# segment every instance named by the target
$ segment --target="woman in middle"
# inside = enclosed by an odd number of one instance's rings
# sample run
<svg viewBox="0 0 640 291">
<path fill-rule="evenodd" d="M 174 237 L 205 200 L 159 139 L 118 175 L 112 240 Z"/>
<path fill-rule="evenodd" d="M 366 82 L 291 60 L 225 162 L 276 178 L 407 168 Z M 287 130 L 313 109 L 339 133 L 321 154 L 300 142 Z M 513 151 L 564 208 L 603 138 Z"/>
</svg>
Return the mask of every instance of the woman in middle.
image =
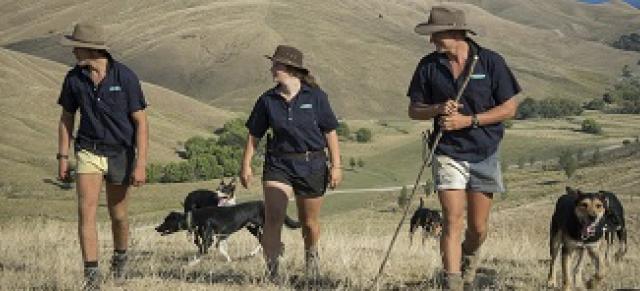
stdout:
<svg viewBox="0 0 640 291">
<path fill-rule="evenodd" d="M 265 205 L 265 222 L 262 242 L 267 268 L 266 277 L 273 282 L 278 279 L 278 263 L 283 251 L 281 240 L 281 232 L 289 198 L 295 196 L 305 249 L 305 276 L 315 281 L 318 277 L 318 242 L 320 231 L 319 216 L 324 194 L 327 187 L 335 188 L 341 181 L 342 177 L 340 155 L 336 130 L 338 123 L 329 103 L 327 95 L 321 90 L 308 70 L 303 65 L 303 54 L 297 49 L 291 46 L 279 45 L 272 56 L 265 56 L 272 61 L 271 72 L 274 81 L 277 85 L 263 93 L 257 101 L 246 123 L 249 133 L 243 157 L 240 177 L 242 185 L 247 188 L 252 178 L 251 161 L 258 142 L 270 127 L 274 135 L 273 140 L 268 140 L 263 173 L 263 185 Z M 328 147 L 329 161 L 324 149 Z"/>
</svg>

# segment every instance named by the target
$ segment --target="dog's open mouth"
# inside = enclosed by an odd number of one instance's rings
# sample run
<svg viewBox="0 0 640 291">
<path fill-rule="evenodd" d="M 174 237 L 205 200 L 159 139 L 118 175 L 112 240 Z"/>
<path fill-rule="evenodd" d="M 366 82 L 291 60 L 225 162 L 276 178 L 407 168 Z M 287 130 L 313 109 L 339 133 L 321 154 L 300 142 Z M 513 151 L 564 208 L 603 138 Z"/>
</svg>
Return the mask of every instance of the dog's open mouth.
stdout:
<svg viewBox="0 0 640 291">
<path fill-rule="evenodd" d="M 591 223 L 586 225 L 582 228 L 581 235 L 583 238 L 584 239 L 594 236 L 596 233 L 596 225 L 598 221 L 596 220 Z"/>
</svg>

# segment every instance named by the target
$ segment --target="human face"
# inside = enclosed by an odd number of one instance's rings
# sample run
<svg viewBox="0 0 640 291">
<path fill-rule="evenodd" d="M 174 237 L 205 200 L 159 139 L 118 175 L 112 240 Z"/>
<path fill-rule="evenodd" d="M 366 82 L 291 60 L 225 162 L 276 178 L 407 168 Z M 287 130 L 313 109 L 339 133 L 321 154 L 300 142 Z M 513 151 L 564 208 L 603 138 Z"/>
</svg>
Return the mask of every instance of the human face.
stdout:
<svg viewBox="0 0 640 291">
<path fill-rule="evenodd" d="M 441 32 L 437 32 L 432 34 L 429 41 L 435 45 L 436 49 L 439 53 L 443 53 L 454 52 L 457 43 L 461 38 L 460 32 L 454 31 L 443 31 Z"/>
<path fill-rule="evenodd" d="M 74 47 L 72 51 L 77 61 L 77 65 L 82 66 L 86 66 L 90 64 L 90 60 L 93 58 L 93 54 L 91 50 L 86 48 L 78 47 Z"/>
<path fill-rule="evenodd" d="M 286 80 L 293 77 L 292 75 L 287 72 L 286 66 L 283 64 L 278 62 L 272 61 L 272 65 L 270 70 L 273 78 L 273 81 L 278 83 L 282 83 Z"/>
</svg>

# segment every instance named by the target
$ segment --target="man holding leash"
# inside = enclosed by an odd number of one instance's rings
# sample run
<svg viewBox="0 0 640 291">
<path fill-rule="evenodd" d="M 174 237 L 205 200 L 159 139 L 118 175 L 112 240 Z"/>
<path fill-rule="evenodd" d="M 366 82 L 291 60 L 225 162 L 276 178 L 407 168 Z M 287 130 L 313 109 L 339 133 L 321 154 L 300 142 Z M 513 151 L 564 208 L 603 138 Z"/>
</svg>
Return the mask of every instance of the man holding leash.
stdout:
<svg viewBox="0 0 640 291">
<path fill-rule="evenodd" d="M 514 97 L 522 90 L 501 55 L 482 47 L 466 35 L 475 33 L 466 23 L 464 11 L 450 6 L 434 6 L 431 11 L 428 21 L 417 25 L 415 29 L 416 33 L 430 36 L 430 41 L 437 49 L 421 59 L 413 75 L 407 94 L 410 99 L 408 114 L 414 120 L 434 120 L 434 134 L 442 130 L 442 137 L 436 146 L 433 164 L 434 180 L 443 212 L 445 228 L 440 240 L 440 247 L 445 275 L 444 288 L 452 290 L 460 290 L 473 284 L 479 260 L 479 250 L 486 237 L 488 219 L 494 193 L 504 191 L 498 156 L 498 148 L 504 133 L 503 121 L 513 117 L 517 108 L 517 102 Z M 467 227 L 463 242 L 461 235 L 464 225 L 463 221 L 465 205 L 467 205 Z M 462 89 L 462 95 L 458 102 L 452 100 Z M 471 61 L 477 57 L 477 62 Z"/>
<path fill-rule="evenodd" d="M 133 71 L 113 59 L 107 49 L 103 26 L 91 23 L 79 23 L 75 27 L 72 35 L 64 37 L 60 43 L 64 46 L 74 47 L 72 51 L 78 62 L 67 74 L 64 80 L 58 102 L 62 109 L 59 125 L 58 170 L 59 179 L 64 180 L 68 179 L 68 165 L 69 151 L 74 125 L 75 112 L 80 110 L 80 124 L 74 144 L 77 174 L 76 183 L 79 216 L 78 225 L 79 238 L 84 264 L 84 290 L 96 290 L 100 288 L 101 277 L 98 265 L 98 241 L 96 225 L 96 215 L 99 195 L 104 179 L 106 183 L 106 199 L 112 226 L 114 252 L 111 263 L 111 271 L 115 280 L 120 281 L 125 278 L 125 265 L 127 260 L 128 234 L 129 229 L 127 209 L 129 185 L 140 186 L 145 183 L 148 140 L 148 128 L 145 110 L 146 104 L 139 80 Z"/>
</svg>

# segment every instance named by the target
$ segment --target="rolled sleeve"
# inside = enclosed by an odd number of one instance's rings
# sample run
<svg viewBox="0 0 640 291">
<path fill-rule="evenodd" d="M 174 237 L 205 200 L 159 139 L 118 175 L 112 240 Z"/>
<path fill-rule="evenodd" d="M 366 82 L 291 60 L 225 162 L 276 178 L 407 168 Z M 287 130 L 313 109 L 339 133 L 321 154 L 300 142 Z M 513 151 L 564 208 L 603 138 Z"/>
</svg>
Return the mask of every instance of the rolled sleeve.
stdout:
<svg viewBox="0 0 640 291">
<path fill-rule="evenodd" d="M 508 100 L 519 93 L 521 92 L 521 88 L 514 75 L 507 65 L 503 57 L 497 55 L 494 59 L 492 70 L 492 94 L 494 99 L 497 104 L 501 104 Z"/>
<path fill-rule="evenodd" d="M 69 73 L 64 79 L 60 94 L 57 103 L 62 106 L 65 111 L 71 113 L 75 113 L 79 106 L 78 101 L 76 97 L 73 92 L 72 88 Z"/>
<path fill-rule="evenodd" d="M 338 122 L 336 117 L 331 107 L 329 102 L 328 97 L 325 93 L 321 92 L 318 96 L 318 125 L 322 132 L 325 133 L 329 132 L 337 128 Z"/>
<path fill-rule="evenodd" d="M 431 91 L 430 86 L 430 82 L 428 82 L 427 73 L 426 67 L 423 62 L 420 62 L 415 71 L 410 82 L 408 90 L 407 95 L 410 99 L 412 103 L 424 103 L 428 104 L 432 103 L 430 93 Z"/>
<path fill-rule="evenodd" d="M 265 102 L 264 97 L 260 97 L 255 104 L 249 117 L 245 125 L 251 135 L 257 138 L 262 138 L 269 127 L 269 121 L 267 109 Z"/>
<path fill-rule="evenodd" d="M 146 108 L 147 104 L 142 90 L 140 81 L 136 75 L 132 73 L 128 78 L 126 84 L 126 90 L 128 98 L 128 102 L 129 114 Z"/>
</svg>

